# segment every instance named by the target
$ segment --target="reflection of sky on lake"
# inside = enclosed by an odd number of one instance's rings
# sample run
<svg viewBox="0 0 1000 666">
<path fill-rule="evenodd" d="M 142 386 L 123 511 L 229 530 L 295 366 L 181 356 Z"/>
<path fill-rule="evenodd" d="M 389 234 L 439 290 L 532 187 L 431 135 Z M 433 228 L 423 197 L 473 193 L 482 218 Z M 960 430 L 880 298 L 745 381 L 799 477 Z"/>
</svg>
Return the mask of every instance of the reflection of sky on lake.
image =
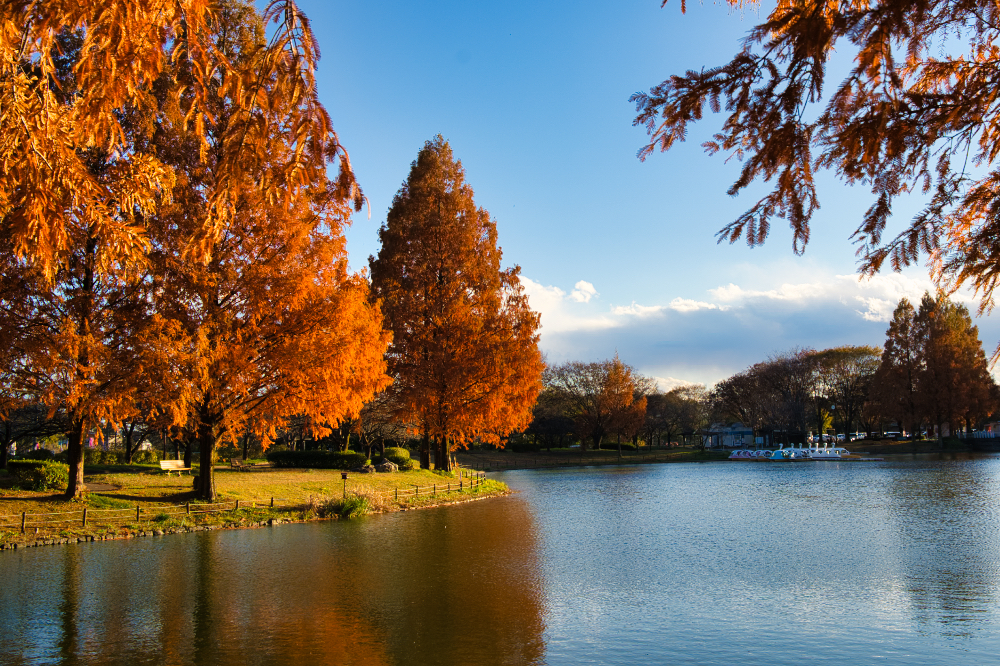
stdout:
<svg viewBox="0 0 1000 666">
<path fill-rule="evenodd" d="M 819 658 L 846 659 L 863 664 L 885 658 L 914 663 L 939 663 L 956 649 L 986 656 L 1000 647 L 1000 616 L 997 601 L 1000 553 L 996 507 L 1000 488 L 1000 459 L 785 464 L 729 463 L 507 473 L 504 477 L 533 505 L 540 531 L 546 582 L 547 663 L 569 663 L 590 653 L 598 663 L 627 663 L 628 658 L 644 657 L 690 663 L 792 663 Z"/>
</svg>

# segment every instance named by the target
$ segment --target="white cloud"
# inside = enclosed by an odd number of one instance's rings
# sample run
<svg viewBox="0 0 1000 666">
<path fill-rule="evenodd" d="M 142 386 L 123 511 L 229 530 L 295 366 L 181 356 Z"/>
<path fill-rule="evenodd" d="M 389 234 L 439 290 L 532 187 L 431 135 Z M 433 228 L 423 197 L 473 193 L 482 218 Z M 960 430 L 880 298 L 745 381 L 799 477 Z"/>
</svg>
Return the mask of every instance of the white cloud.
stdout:
<svg viewBox="0 0 1000 666">
<path fill-rule="evenodd" d="M 727 310 L 731 306 L 725 305 L 720 305 L 678 297 L 672 300 L 669 305 L 670 309 L 684 313 L 707 309 Z"/>
<path fill-rule="evenodd" d="M 618 352 L 621 358 L 644 374 L 654 377 L 663 391 L 692 382 L 709 385 L 775 353 L 795 348 L 821 349 L 848 344 L 882 345 L 886 326 L 899 299 L 905 297 L 917 304 L 925 291 L 933 290 L 932 282 L 902 274 L 886 274 L 859 281 L 856 275 L 813 275 L 801 282 L 787 281 L 774 288 L 758 279 L 752 286 L 729 283 L 700 294 L 669 295 L 662 304 L 603 305 L 593 297 L 588 302 L 572 295 L 590 282 L 578 282 L 573 292 L 521 278 L 532 308 L 542 314 L 541 346 L 551 362 L 603 360 Z M 1000 331 L 986 319 L 978 319 L 984 347 L 991 350 Z M 968 294 L 953 295 L 956 302 L 972 301 Z"/>
<path fill-rule="evenodd" d="M 767 300 L 801 302 L 814 299 L 821 296 L 830 291 L 830 285 L 822 283 L 784 284 L 779 288 L 764 291 L 744 289 L 736 284 L 731 283 L 728 285 L 708 290 L 717 300 L 729 303 L 739 304 L 755 300 Z"/>
<path fill-rule="evenodd" d="M 647 317 L 662 313 L 665 308 L 662 306 L 644 306 L 634 302 L 628 306 L 618 306 L 610 308 L 613 315 L 624 316 Z"/>
<path fill-rule="evenodd" d="M 578 282 L 575 291 L 568 296 L 564 290 L 554 286 L 545 286 L 522 275 L 520 280 L 527 295 L 530 307 L 541 314 L 542 334 L 569 331 L 591 331 L 616 327 L 620 324 L 606 315 L 582 314 L 574 307 L 574 303 L 585 302 L 574 296 L 582 285 L 589 287 L 596 296 L 596 291 L 591 284 L 583 281 Z"/>
<path fill-rule="evenodd" d="M 574 291 L 570 294 L 570 298 L 576 302 L 587 303 L 593 298 L 595 298 L 599 295 L 592 283 L 581 280 L 574 285 Z"/>
<path fill-rule="evenodd" d="M 659 390 L 663 392 L 668 392 L 677 388 L 691 386 L 698 386 L 699 384 L 689 381 L 672 377 L 663 377 L 653 376 L 652 378 L 656 383 Z"/>
</svg>

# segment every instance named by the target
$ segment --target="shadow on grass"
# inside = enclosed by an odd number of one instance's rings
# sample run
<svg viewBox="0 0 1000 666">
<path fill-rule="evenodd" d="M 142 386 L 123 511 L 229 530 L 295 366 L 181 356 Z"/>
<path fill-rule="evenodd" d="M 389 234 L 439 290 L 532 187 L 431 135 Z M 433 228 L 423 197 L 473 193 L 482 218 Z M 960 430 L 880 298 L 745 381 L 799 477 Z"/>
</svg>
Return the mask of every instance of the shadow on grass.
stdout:
<svg viewBox="0 0 1000 666">
<path fill-rule="evenodd" d="M 49 495 L 27 496 L 10 496 L 0 497 L 0 503 L 9 502 L 53 502 L 62 501 L 66 498 L 62 492 Z"/>
<path fill-rule="evenodd" d="M 134 502 L 164 502 L 181 504 L 198 499 L 194 490 L 167 494 L 159 494 L 155 496 L 149 496 L 132 494 L 124 492 L 101 492 L 100 495 L 111 499 Z"/>
</svg>

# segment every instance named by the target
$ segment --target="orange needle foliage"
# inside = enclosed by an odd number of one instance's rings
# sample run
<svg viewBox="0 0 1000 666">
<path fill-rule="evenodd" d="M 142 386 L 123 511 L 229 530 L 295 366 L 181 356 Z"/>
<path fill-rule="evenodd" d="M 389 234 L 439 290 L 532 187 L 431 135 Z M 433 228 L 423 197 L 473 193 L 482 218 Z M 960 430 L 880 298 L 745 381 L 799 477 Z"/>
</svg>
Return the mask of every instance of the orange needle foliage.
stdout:
<svg viewBox="0 0 1000 666">
<path fill-rule="evenodd" d="M 450 450 L 477 440 L 501 445 L 507 433 L 527 428 L 541 385 L 542 360 L 537 345 L 539 316 L 530 310 L 518 278 L 519 267 L 501 270 L 496 227 L 488 212 L 475 206 L 472 189 L 465 183 L 462 165 L 454 160 L 450 147 L 440 135 L 422 148 L 403 187 L 398 191 L 380 233 L 382 247 L 377 258 L 370 258 L 373 293 L 381 300 L 386 321 L 395 336 L 387 358 L 399 397 L 399 417 L 425 436 L 421 464 L 428 466 L 427 442 L 432 437 L 438 445 L 437 467 L 450 470 Z"/>
<path fill-rule="evenodd" d="M 363 400 L 387 384 L 382 354 L 387 343 L 378 310 L 369 305 L 366 283 L 347 272 L 341 226 L 362 198 L 346 156 L 316 95 L 314 69 L 319 55 L 307 21 L 291 0 L 272 0 L 261 19 L 249 4 L 200 0 L 97 0 L 86 2 L 13 0 L 3 3 L 0 26 L 0 255 L 4 271 L 0 294 L 28 305 L 0 326 L 12 363 L 4 378 L 5 405 L 37 399 L 69 420 L 70 497 L 83 489 L 83 438 L 96 427 L 136 413 L 138 401 L 155 402 L 152 416 L 186 424 L 193 411 L 202 442 L 202 496 L 211 497 L 211 463 L 217 436 L 235 437 L 248 417 L 258 424 L 296 412 L 332 422 L 358 411 Z M 335 180 L 326 175 L 331 162 L 340 166 Z M 277 24 L 265 41 L 264 22 Z"/>
<path fill-rule="evenodd" d="M 321 121 L 306 141 L 288 127 L 304 127 L 326 115 L 313 99 L 267 75 L 254 88 L 261 106 L 249 112 L 230 96 L 220 94 L 209 108 L 215 121 L 205 128 L 209 149 L 199 156 L 199 136 L 185 130 L 172 95 L 162 95 L 163 116 L 151 144 L 178 172 L 172 200 L 151 223 L 157 313 L 178 326 L 175 376 L 163 376 L 160 385 L 169 391 L 159 399 L 178 415 L 176 424 L 197 431 L 201 460 L 199 494 L 207 500 L 215 497 L 211 471 L 218 441 L 224 438 L 234 442 L 248 425 L 266 439 L 292 415 L 306 416 L 319 436 L 340 420 L 358 415 L 365 400 L 388 385 L 384 356 L 388 340 L 378 307 L 370 303 L 367 281 L 348 272 L 342 227 L 350 217 L 353 184 L 342 149 Z M 262 66 L 263 26 L 252 6 L 233 2 L 224 6 L 215 28 L 217 49 L 238 70 Z M 284 178 L 297 184 L 279 197 L 261 184 Z M 343 179 L 329 182 L 320 166 L 339 158 Z M 224 189 L 228 213 L 218 216 L 219 190 Z"/>
<path fill-rule="evenodd" d="M 572 406 L 572 411 L 576 424 L 576 431 L 581 440 L 581 446 L 586 450 L 588 438 L 598 450 L 605 436 L 616 433 L 631 438 L 637 433 L 645 418 L 647 403 L 645 393 L 652 391 L 651 381 L 635 373 L 631 367 L 622 362 L 616 353 L 614 359 L 591 363 L 571 362 L 550 368 L 547 374 L 546 382 L 549 387 L 562 393 Z"/>
<path fill-rule="evenodd" d="M 1000 276 L 1000 91 L 996 84 L 1000 62 L 1000 5 L 993 0 L 778 0 L 748 35 L 741 50 L 725 65 L 678 74 L 631 98 L 638 110 L 633 124 L 645 127 L 651 140 L 638 151 L 641 159 L 686 139 L 689 124 L 701 120 L 706 109 L 725 115 L 720 131 L 704 146 L 709 153 L 723 152 L 742 161 L 742 170 L 728 192 L 733 196 L 757 181 L 770 182 L 772 190 L 717 234 L 720 242 L 744 239 L 751 246 L 763 243 L 774 219 L 786 219 L 792 229 L 794 251 L 801 254 L 809 239 L 809 223 L 819 205 L 815 172 L 828 168 L 846 183 L 870 188 L 873 201 L 853 233 L 864 274 L 871 275 L 887 262 L 896 271 L 928 255 L 933 277 L 948 291 L 970 284 L 980 297 L 980 312 L 990 311 Z M 925 207 L 895 239 L 882 239 L 896 198 L 918 191 L 925 195 Z M 831 87 L 826 66 L 834 52 L 851 54 L 854 62 L 848 75 Z M 760 3 L 726 0 L 733 6 Z"/>
</svg>

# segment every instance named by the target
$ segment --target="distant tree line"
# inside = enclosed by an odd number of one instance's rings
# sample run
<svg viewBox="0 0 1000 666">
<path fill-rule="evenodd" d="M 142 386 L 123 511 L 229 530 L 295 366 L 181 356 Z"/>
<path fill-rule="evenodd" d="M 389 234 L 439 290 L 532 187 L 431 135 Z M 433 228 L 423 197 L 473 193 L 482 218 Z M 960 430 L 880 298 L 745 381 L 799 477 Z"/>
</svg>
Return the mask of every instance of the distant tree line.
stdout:
<svg viewBox="0 0 1000 666">
<path fill-rule="evenodd" d="M 653 447 L 676 442 L 685 434 L 692 435 L 706 423 L 707 403 L 703 386 L 684 386 L 665 392 L 659 390 L 654 380 L 639 373 L 616 356 L 612 359 L 596 362 L 571 362 L 548 366 L 543 375 L 543 389 L 534 408 L 534 419 L 519 440 L 533 447 L 548 448 L 578 445 L 583 450 L 609 448 L 634 448 L 644 443 Z"/>
<path fill-rule="evenodd" d="M 992 378 L 978 334 L 967 309 L 941 294 L 935 297 L 925 293 L 917 310 L 905 299 L 900 300 L 889 326 L 884 349 L 867 346 L 844 346 L 820 351 L 804 349 L 778 354 L 720 382 L 709 392 L 714 419 L 741 423 L 772 444 L 803 443 L 809 432 L 882 433 L 888 428 L 915 436 L 923 432 L 934 435 L 975 428 L 994 415 L 1000 402 L 997 385 Z"/>
</svg>

